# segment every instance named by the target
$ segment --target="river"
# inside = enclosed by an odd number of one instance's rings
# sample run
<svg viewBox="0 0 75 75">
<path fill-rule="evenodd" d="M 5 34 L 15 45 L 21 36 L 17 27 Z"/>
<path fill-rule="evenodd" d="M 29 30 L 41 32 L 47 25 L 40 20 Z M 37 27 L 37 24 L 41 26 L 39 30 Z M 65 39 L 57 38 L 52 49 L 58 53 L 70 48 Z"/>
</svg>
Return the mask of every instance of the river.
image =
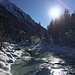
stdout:
<svg viewBox="0 0 75 75">
<path fill-rule="evenodd" d="M 12 75 L 75 75 L 75 59 L 68 57 L 66 57 L 62 55 L 57 55 L 51 52 L 47 51 L 41 51 L 37 49 L 30 51 L 29 48 L 25 47 L 25 49 L 23 46 L 24 51 L 21 57 L 22 58 L 17 59 L 15 63 L 12 65 L 12 70 L 11 68 Z"/>
</svg>

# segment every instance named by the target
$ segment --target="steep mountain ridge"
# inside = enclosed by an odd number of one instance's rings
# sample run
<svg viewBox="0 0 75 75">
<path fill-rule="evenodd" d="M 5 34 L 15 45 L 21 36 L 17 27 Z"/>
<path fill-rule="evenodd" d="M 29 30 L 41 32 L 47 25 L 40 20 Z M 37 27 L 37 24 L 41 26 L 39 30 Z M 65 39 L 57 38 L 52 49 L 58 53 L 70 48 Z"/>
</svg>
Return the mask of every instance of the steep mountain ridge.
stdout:
<svg viewBox="0 0 75 75">
<path fill-rule="evenodd" d="M 25 13 L 19 8 L 8 0 L 3 0 L 1 1 L 0 2 L 0 28 L 2 28 L 2 29 L 1 33 L 2 31 L 1 35 L 4 34 L 2 35 L 13 40 L 22 41 L 28 40 L 31 41 L 31 36 L 37 36 L 41 41 L 42 37 L 43 37 L 45 40 L 48 35 L 47 32 L 48 31 L 39 24 L 34 21 L 30 16 Z M 44 36 L 46 35 L 47 33 L 47 36 Z"/>
<path fill-rule="evenodd" d="M 14 4 L 12 3 L 8 0 L 2 0 L 0 3 L 3 7 L 4 7 L 10 12 L 14 15 L 20 20 L 25 21 L 27 21 L 33 24 L 34 25 L 35 25 L 35 21 L 27 14 L 25 13 L 19 8 Z"/>
</svg>

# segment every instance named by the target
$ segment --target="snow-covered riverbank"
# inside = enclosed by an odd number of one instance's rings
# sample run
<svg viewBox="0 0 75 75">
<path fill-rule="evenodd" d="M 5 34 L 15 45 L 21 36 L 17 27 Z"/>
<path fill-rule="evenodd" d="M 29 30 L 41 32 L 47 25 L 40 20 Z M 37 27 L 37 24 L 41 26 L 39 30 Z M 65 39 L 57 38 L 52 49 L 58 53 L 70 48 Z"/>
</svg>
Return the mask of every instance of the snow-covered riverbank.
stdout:
<svg viewBox="0 0 75 75">
<path fill-rule="evenodd" d="M 62 46 L 62 47 L 58 45 L 54 45 L 43 43 L 39 43 L 41 44 L 38 44 L 32 48 L 34 49 L 38 48 L 43 51 L 47 51 L 52 52 L 58 55 L 62 56 L 66 56 L 71 58 L 75 58 L 75 49 L 73 48 L 71 48 L 67 46 Z"/>
<path fill-rule="evenodd" d="M 11 66 L 15 61 L 15 60 L 20 58 L 22 53 L 22 49 L 21 51 L 19 47 L 14 45 L 15 44 L 4 43 L 4 47 L 3 47 L 1 51 L 0 49 L 0 75 L 13 75 L 10 73 L 11 67 Z"/>
</svg>

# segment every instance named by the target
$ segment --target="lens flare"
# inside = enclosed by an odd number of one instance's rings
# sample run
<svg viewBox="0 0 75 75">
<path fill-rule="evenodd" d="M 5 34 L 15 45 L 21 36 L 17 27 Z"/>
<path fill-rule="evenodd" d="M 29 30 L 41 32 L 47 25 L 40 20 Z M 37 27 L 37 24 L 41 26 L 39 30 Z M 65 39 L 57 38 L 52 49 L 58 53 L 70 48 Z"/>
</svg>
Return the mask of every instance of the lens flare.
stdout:
<svg viewBox="0 0 75 75">
<path fill-rule="evenodd" d="M 67 4 L 66 4 L 61 0 L 56 0 L 59 2 L 67 9 L 69 10 L 70 9 Z"/>
</svg>

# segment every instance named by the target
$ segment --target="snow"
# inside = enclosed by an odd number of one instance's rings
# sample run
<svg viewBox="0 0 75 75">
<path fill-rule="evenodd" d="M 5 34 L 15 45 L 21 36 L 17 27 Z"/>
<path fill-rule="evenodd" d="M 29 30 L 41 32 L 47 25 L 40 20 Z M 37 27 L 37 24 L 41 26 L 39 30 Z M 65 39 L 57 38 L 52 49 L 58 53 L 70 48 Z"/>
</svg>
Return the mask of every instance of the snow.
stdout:
<svg viewBox="0 0 75 75">
<path fill-rule="evenodd" d="M 32 19 L 29 15 L 25 13 L 19 8 L 14 4 L 12 3 L 8 0 L 0 0 L 0 4 L 4 7 L 10 12 L 14 15 L 20 20 L 25 22 L 26 21 L 32 24 L 33 25 L 35 25 L 35 21 L 33 20 Z"/>
<path fill-rule="evenodd" d="M 67 73 L 68 72 L 63 72 L 63 69 L 53 69 L 54 72 L 53 75 L 66 75 Z"/>
<path fill-rule="evenodd" d="M 11 67 L 11 66 L 19 56 L 20 59 L 22 52 L 22 50 L 14 50 L 14 45 L 8 44 L 9 43 L 4 43 L 4 46 L 6 46 L 6 48 L 3 48 L 1 52 L 0 50 L 0 75 L 13 75 L 10 73 Z"/>
<path fill-rule="evenodd" d="M 4 46 L 1 52 L 0 50 L 0 75 L 12 75 L 10 71 L 11 70 L 11 66 L 15 61 L 16 59 L 21 57 L 21 60 L 27 61 L 31 60 L 31 56 L 22 56 L 23 52 L 22 48 L 21 50 L 17 50 L 19 46 L 12 44 L 7 43 L 3 43 L 5 47 Z M 38 49 L 44 51 L 49 51 L 57 54 L 60 55 L 72 57 L 75 57 L 75 49 L 71 48 L 67 46 L 65 46 L 61 47 L 57 45 L 53 45 L 45 43 L 39 43 L 39 44 L 31 46 L 30 48 L 32 48 L 28 51 Z M 61 75 L 63 75 L 63 71 L 61 69 L 60 71 L 58 70 L 53 74 L 56 75 L 60 75 L 61 72 Z M 58 63 L 58 61 L 62 61 L 63 60 L 55 59 L 55 61 L 53 60 L 50 62 L 54 63 Z M 47 61 L 46 58 L 44 58 L 41 60 Z M 56 69 L 53 69 L 54 72 Z M 15 51 L 15 47 L 17 47 L 16 49 Z"/>
<path fill-rule="evenodd" d="M 73 58 L 75 58 L 75 49 L 73 48 L 71 48 L 67 46 L 62 46 L 62 47 L 58 45 L 54 45 L 48 44 L 44 42 L 45 43 L 40 43 L 35 46 L 34 44 L 33 50 L 34 49 L 39 48 L 40 50 L 45 51 L 53 52 L 54 53 L 61 56 L 65 56 Z"/>
</svg>

